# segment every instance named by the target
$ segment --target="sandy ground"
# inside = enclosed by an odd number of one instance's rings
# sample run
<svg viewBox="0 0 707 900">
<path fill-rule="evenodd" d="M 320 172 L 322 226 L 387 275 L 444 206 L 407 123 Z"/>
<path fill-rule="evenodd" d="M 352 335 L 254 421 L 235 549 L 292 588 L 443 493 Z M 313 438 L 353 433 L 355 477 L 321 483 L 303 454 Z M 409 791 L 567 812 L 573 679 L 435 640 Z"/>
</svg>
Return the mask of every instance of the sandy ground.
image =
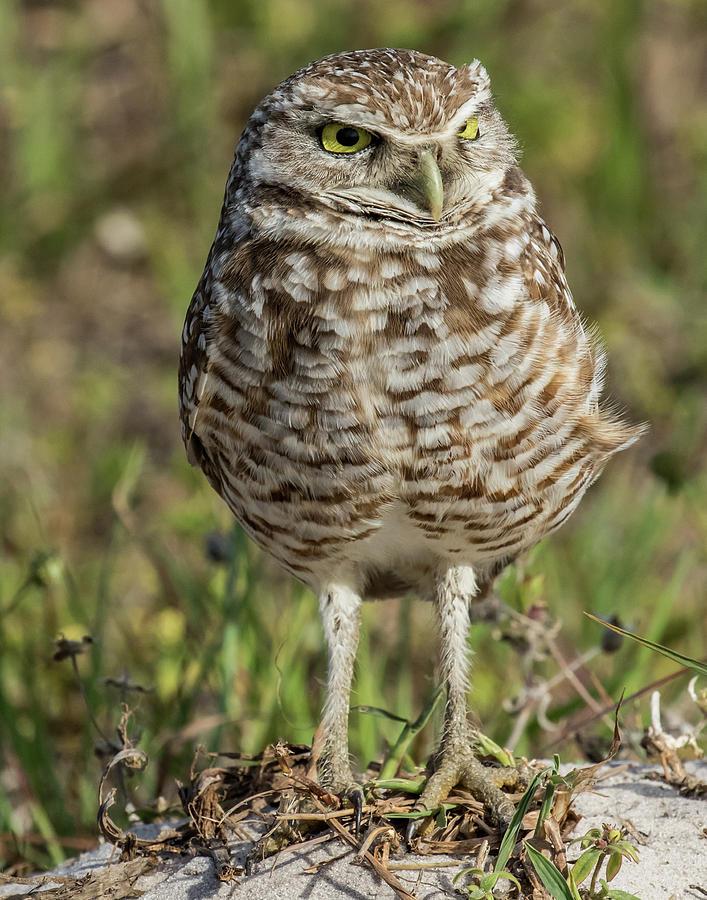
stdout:
<svg viewBox="0 0 707 900">
<path fill-rule="evenodd" d="M 594 793 L 580 795 L 574 806 L 584 817 L 577 828 L 579 833 L 605 822 L 630 827 L 640 853 L 640 864 L 626 863 L 612 884 L 645 900 L 688 900 L 707 897 L 707 801 L 681 797 L 675 789 L 645 777 L 654 770 L 651 766 L 615 764 L 616 773 L 599 785 Z M 332 841 L 303 852 L 285 854 L 261 864 L 254 874 L 224 885 L 214 878 L 212 862 L 207 858 L 175 859 L 162 864 L 158 870 L 140 878 L 136 885 L 145 900 L 205 900 L 209 898 L 247 898 L 251 900 L 313 900 L 395 898 L 395 892 L 366 867 L 353 863 L 353 852 L 347 853 L 345 845 Z M 395 875 L 407 890 L 422 900 L 461 896 L 452 883 L 455 874 L 474 860 L 453 860 L 453 867 L 422 871 L 396 870 Z M 112 846 L 104 845 L 57 870 L 56 874 L 79 876 L 104 867 L 114 853 Z M 31 890 L 29 885 L 0 886 L 0 897 L 23 896 Z M 232 849 L 233 863 L 242 865 L 250 845 L 236 842 Z M 420 864 L 421 856 L 402 856 L 396 863 Z M 337 857 L 313 874 L 303 872 L 310 866 Z M 702 779 L 707 779 L 707 761 L 693 767 Z M 445 858 L 433 857 L 437 863 Z"/>
</svg>

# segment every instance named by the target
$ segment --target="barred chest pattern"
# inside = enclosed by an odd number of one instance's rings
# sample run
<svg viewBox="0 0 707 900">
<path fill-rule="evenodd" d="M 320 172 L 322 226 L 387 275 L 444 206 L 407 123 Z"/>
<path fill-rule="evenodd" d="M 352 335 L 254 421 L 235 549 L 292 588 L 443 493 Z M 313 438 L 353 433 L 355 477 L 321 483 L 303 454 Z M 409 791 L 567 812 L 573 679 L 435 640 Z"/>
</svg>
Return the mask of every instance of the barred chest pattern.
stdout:
<svg viewBox="0 0 707 900">
<path fill-rule="evenodd" d="M 380 213 L 380 201 L 333 195 L 322 205 L 298 185 L 279 184 L 263 161 L 263 121 L 293 97 L 286 92 L 256 112 L 235 159 L 216 241 L 186 318 L 180 372 L 180 396 L 184 434 L 192 461 L 198 462 L 248 533 L 287 569 L 316 590 L 337 570 L 369 597 L 410 591 L 428 592 L 439 563 L 462 562 L 489 576 L 565 521 L 610 455 L 634 439 L 636 432 L 598 410 L 603 361 L 585 334 L 566 283 L 561 248 L 536 212 L 533 189 L 512 158 L 477 174 L 474 195 L 436 222 L 423 215 L 411 222 L 408 209 Z"/>
</svg>

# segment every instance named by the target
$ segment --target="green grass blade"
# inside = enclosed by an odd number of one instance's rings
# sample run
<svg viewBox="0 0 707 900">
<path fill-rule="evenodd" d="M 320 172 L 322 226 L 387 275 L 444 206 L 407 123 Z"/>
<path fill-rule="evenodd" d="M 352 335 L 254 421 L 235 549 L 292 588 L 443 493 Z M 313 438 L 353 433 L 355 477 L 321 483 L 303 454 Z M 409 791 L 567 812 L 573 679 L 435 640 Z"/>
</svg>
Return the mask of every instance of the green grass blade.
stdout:
<svg viewBox="0 0 707 900">
<path fill-rule="evenodd" d="M 494 871 L 499 871 L 503 870 L 517 841 L 523 819 L 532 801 L 540 781 L 548 770 L 546 769 L 535 775 L 522 797 L 508 826 L 501 843 Z"/>
<path fill-rule="evenodd" d="M 411 811 L 403 813 L 385 813 L 383 818 L 420 819 L 430 817 L 435 817 L 442 813 L 445 813 L 449 810 L 455 808 L 457 804 L 451 803 L 445 803 L 432 810 L 423 810 Z"/>
<path fill-rule="evenodd" d="M 584 615 L 611 630 L 619 634 L 655 651 L 665 656 L 680 665 L 694 670 L 700 674 L 707 676 L 707 666 L 704 662 L 693 659 L 664 646 L 644 638 L 601 619 L 585 611 Z"/>
<path fill-rule="evenodd" d="M 409 721 L 404 717 L 399 716 L 381 708 L 367 705 L 358 705 L 350 707 L 352 712 L 357 712 L 364 715 L 370 715 L 376 717 L 385 718 L 389 720 L 410 725 Z"/>
<path fill-rule="evenodd" d="M 552 783 L 548 783 L 546 787 L 545 792 L 539 813 L 535 831 L 535 837 L 542 837 L 543 833 L 543 823 L 549 814 L 554 796 L 555 788 Z"/>
<path fill-rule="evenodd" d="M 411 743 L 427 724 L 439 702 L 445 689 L 440 684 L 434 692 L 415 721 L 406 723 L 383 764 L 380 775 L 382 779 L 394 777 L 400 768 L 402 760 Z"/>
<path fill-rule="evenodd" d="M 420 794 L 427 780 L 427 776 L 421 776 L 414 779 L 397 778 L 375 779 L 375 786 L 386 790 L 401 791 L 413 794 Z"/>
<path fill-rule="evenodd" d="M 543 824 L 551 810 L 557 781 L 563 784 L 564 780 L 559 775 L 559 769 L 560 761 L 559 757 L 556 753 L 553 758 L 553 764 L 539 812 L 535 830 L 535 837 L 543 837 Z"/>
</svg>

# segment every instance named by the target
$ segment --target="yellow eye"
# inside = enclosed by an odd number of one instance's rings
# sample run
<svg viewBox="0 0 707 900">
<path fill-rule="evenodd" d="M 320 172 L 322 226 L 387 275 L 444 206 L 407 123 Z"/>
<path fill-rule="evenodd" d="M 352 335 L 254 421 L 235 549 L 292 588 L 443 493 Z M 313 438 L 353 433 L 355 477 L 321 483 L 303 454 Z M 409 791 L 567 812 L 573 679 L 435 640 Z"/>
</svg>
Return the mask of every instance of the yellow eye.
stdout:
<svg viewBox="0 0 707 900">
<path fill-rule="evenodd" d="M 329 152 L 339 154 L 355 153 L 368 147 L 372 140 L 371 133 L 361 128 L 335 122 L 324 126 L 320 133 L 321 146 Z"/>
<path fill-rule="evenodd" d="M 476 140 L 479 136 L 478 117 L 473 117 L 468 119 L 463 129 L 457 133 L 458 136 L 469 140 Z"/>
</svg>

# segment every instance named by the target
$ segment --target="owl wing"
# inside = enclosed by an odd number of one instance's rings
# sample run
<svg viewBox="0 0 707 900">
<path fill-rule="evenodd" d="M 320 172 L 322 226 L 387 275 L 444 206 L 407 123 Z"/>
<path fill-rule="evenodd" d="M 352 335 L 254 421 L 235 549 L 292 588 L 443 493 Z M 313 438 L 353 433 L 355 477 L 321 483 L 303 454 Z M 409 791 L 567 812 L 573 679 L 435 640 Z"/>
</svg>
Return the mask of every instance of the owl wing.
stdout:
<svg viewBox="0 0 707 900">
<path fill-rule="evenodd" d="M 200 465 L 208 475 L 209 462 L 202 444 L 195 432 L 195 425 L 200 403 L 204 390 L 208 368 L 206 314 L 210 307 L 213 246 L 203 273 L 191 300 L 186 316 L 182 335 L 179 368 L 179 408 L 183 439 L 189 461 L 193 465 Z"/>
<path fill-rule="evenodd" d="M 229 442 L 231 434 L 224 438 L 224 429 L 214 428 L 214 416 L 228 419 L 232 423 L 238 423 L 247 409 L 252 413 L 263 400 L 263 392 L 253 379 L 262 381 L 272 369 L 272 360 L 262 349 L 254 350 L 253 344 L 264 345 L 268 336 L 269 307 L 266 316 L 256 315 L 254 309 L 265 305 L 266 292 L 253 293 L 253 284 L 257 281 L 253 267 L 254 254 L 251 240 L 234 241 L 232 232 L 220 226 L 200 280 L 191 300 L 183 329 L 179 370 L 179 407 L 183 438 L 190 463 L 201 467 L 214 488 L 221 494 L 221 452 L 232 455 L 234 449 Z M 252 286 L 250 296 L 244 289 L 244 283 Z"/>
<path fill-rule="evenodd" d="M 603 347 L 594 329 L 586 330 L 573 300 L 565 274 L 564 256 L 560 243 L 540 217 L 533 217 L 528 226 L 529 238 L 522 261 L 526 287 L 531 299 L 546 302 L 551 311 L 566 322 L 580 338 L 578 342 L 578 377 L 581 387 L 579 393 L 587 398 L 584 416 L 580 423 L 585 432 L 591 453 L 603 464 L 609 456 L 632 445 L 645 432 L 645 425 L 634 426 L 626 423 L 613 411 L 601 409 L 599 401 L 602 388 L 606 361 Z"/>
<path fill-rule="evenodd" d="M 564 254 L 559 241 L 540 217 L 534 215 L 528 223 L 527 231 L 529 238 L 522 259 L 523 272 L 527 289 L 532 300 L 541 300 L 547 303 L 551 310 L 565 318 L 569 315 L 579 323 L 580 321 L 565 274 L 565 263 Z"/>
</svg>

